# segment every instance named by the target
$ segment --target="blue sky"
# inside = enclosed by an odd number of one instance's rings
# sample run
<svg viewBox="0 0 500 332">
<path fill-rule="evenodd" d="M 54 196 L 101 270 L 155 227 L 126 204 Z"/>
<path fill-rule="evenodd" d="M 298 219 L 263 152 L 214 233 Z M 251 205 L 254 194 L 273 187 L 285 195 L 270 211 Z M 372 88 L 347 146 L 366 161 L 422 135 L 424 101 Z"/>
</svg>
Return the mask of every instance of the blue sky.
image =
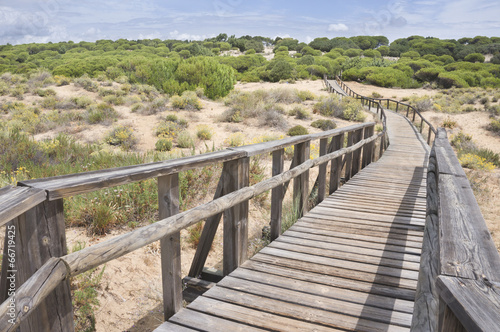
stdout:
<svg viewBox="0 0 500 332">
<path fill-rule="evenodd" d="M 259 35 L 273 38 L 277 36 L 296 38 L 306 43 L 317 37 L 329 37 L 363 35 L 386 35 L 390 40 L 415 35 L 449 38 L 472 37 L 477 35 L 500 36 L 500 2 L 480 0 L 429 1 L 425 0 L 357 1 L 322 1 L 246 0 L 219 0 L 193 1 L 145 0 L 141 1 L 95 0 L 77 2 L 68 0 L 0 0 L 0 44 L 15 44 L 35 42 L 82 41 L 94 41 L 100 39 L 140 39 L 147 38 L 199 40 L 215 36 L 222 32 L 232 35 Z"/>
</svg>

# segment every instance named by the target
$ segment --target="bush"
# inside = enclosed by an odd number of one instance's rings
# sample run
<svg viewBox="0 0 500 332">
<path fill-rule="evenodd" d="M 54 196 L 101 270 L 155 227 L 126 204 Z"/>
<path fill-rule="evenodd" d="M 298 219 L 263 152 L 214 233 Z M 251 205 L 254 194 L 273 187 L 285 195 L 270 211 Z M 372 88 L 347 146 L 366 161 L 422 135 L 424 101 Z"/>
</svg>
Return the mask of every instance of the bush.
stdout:
<svg viewBox="0 0 500 332">
<path fill-rule="evenodd" d="M 212 130 L 209 126 L 205 125 L 201 125 L 197 127 L 197 137 L 201 140 L 209 140 L 212 138 L 213 134 Z"/>
<path fill-rule="evenodd" d="M 320 119 L 311 123 L 311 125 L 312 127 L 320 129 L 324 131 L 325 131 L 337 128 L 336 127 L 336 123 L 331 120 L 327 119 Z"/>
<path fill-rule="evenodd" d="M 166 138 L 161 138 L 156 142 L 155 147 L 156 151 L 164 152 L 167 151 L 171 151 L 173 144 L 171 140 Z"/>
<path fill-rule="evenodd" d="M 137 140 L 133 133 L 133 129 L 128 126 L 118 126 L 110 131 L 105 139 L 106 143 L 115 146 L 120 146 L 124 150 L 129 150 L 133 148 L 137 142 Z"/>
<path fill-rule="evenodd" d="M 181 96 L 173 96 L 171 99 L 172 107 L 178 109 L 195 110 L 199 110 L 203 107 L 196 93 L 192 91 L 184 91 Z"/>
<path fill-rule="evenodd" d="M 307 90 L 299 90 L 298 92 L 297 90 L 297 95 L 302 101 L 311 100 L 315 100 L 316 98 L 316 97 L 311 91 Z"/>
<path fill-rule="evenodd" d="M 88 124 L 108 123 L 117 119 L 118 117 L 118 113 L 112 106 L 105 103 L 98 104 L 92 104 L 87 107 L 87 112 L 86 116 Z"/>
<path fill-rule="evenodd" d="M 483 158 L 475 154 L 471 153 L 465 153 L 465 154 L 460 155 L 459 160 L 462 166 L 467 168 L 474 169 L 489 171 L 493 170 L 496 167 L 490 162 L 488 162 Z"/>
<path fill-rule="evenodd" d="M 453 120 L 449 117 L 445 119 L 442 124 L 442 127 L 452 129 L 456 127 L 457 126 L 457 122 Z"/>
<path fill-rule="evenodd" d="M 287 135 L 292 136 L 306 135 L 309 133 L 307 129 L 304 127 L 300 125 L 298 125 L 293 127 L 288 130 Z"/>
<path fill-rule="evenodd" d="M 296 119 L 307 119 L 311 118 L 311 116 L 309 112 L 302 107 L 300 106 L 296 106 L 290 110 L 289 115 L 294 116 L 295 116 Z"/>
<path fill-rule="evenodd" d="M 363 112 L 363 107 L 361 103 L 355 99 L 346 97 L 341 99 L 336 96 L 331 96 L 322 99 L 314 105 L 314 112 L 326 116 L 333 116 L 341 118 L 345 120 L 352 121 L 357 121 L 362 122 L 366 117 Z"/>
<path fill-rule="evenodd" d="M 146 115 L 151 115 L 156 114 L 162 112 L 166 110 L 166 105 L 168 102 L 168 98 L 163 97 L 160 97 L 156 98 L 151 102 L 136 109 L 139 113 Z"/>
<path fill-rule="evenodd" d="M 224 142 L 225 144 L 230 146 L 231 147 L 236 147 L 244 145 L 245 136 L 243 133 L 239 132 L 231 134 L 226 140 L 225 138 Z"/>
<path fill-rule="evenodd" d="M 420 112 L 424 112 L 432 109 L 433 104 L 431 100 L 427 98 L 425 98 L 418 100 L 415 104 L 415 109 Z"/>
<path fill-rule="evenodd" d="M 475 151 L 475 154 L 480 157 L 484 159 L 487 163 L 491 163 L 495 165 L 496 167 L 500 167 L 500 155 L 487 148 L 482 148 Z"/>
<path fill-rule="evenodd" d="M 492 119 L 488 127 L 487 126 L 488 130 L 492 131 L 498 134 L 500 134 L 500 120 L 494 119 Z"/>
<path fill-rule="evenodd" d="M 178 134 L 177 141 L 177 145 L 181 148 L 190 148 L 194 147 L 194 141 L 192 135 L 187 130 L 183 130 Z"/>
<path fill-rule="evenodd" d="M 86 74 L 78 78 L 77 77 L 74 81 L 75 86 L 79 86 L 90 92 L 96 92 L 100 89 L 99 88 L 96 82 L 95 82 Z M 57 83 L 57 78 L 56 81 Z"/>
</svg>

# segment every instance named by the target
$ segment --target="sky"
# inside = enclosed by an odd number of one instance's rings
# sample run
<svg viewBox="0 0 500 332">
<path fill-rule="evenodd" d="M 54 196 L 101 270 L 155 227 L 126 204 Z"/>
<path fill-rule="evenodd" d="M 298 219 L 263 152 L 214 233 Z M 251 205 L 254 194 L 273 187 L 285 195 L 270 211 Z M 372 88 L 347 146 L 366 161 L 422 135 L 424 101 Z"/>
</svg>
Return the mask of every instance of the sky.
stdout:
<svg viewBox="0 0 500 332">
<path fill-rule="evenodd" d="M 347 37 L 359 35 L 385 35 L 390 41 L 414 35 L 429 36 L 445 39 L 480 36 L 500 36 L 500 1 L 472 0 L 439 0 L 343 1 L 332 0 L 326 1 L 244 0 L 197 0 L 193 1 L 147 0 L 79 0 L 0 0 L 0 45 L 68 41 L 93 41 L 101 39 L 162 39 L 201 40 L 216 36 L 220 33 L 239 36 L 245 35 L 271 37 L 292 37 L 307 43 L 317 37 Z"/>
</svg>

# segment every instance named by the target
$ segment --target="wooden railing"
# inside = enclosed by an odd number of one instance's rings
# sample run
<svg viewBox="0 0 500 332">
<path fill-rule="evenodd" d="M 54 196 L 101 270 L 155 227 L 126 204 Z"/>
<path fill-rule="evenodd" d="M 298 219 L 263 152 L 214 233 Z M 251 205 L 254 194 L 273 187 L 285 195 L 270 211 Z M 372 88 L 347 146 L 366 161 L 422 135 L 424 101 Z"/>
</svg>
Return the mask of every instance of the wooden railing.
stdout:
<svg viewBox="0 0 500 332">
<path fill-rule="evenodd" d="M 427 215 L 418 285 L 411 331 L 500 331 L 500 257 L 486 225 L 468 180 L 447 138 L 445 129 L 439 128 L 431 152 L 427 180 Z"/>
<path fill-rule="evenodd" d="M 380 133 L 375 133 L 375 122 L 370 122 L 309 135 L 299 136 L 168 161 L 18 182 L 18 187 L 7 187 L 0 190 L 0 225 L 7 225 L 0 289 L 4 291 L 0 308 L 0 331 L 14 331 L 19 325 L 22 331 L 72 331 L 74 327 L 69 282 L 69 277 L 77 275 L 159 240 L 161 244 L 161 253 L 164 311 L 166 320 L 182 307 L 180 247 L 180 231 L 202 220 L 206 221 L 189 275 L 197 278 L 204 265 L 218 225 L 223 214 L 223 274 L 227 275 L 247 259 L 248 227 L 248 205 L 251 198 L 271 190 L 271 239 L 278 237 L 281 231 L 282 204 L 289 182 L 293 179 L 293 196 L 294 210 L 302 214 L 307 211 L 309 196 L 309 170 L 318 165 L 318 203 L 324 199 L 328 182 L 330 194 L 339 187 L 342 171 L 347 179 L 372 162 L 375 156 L 375 140 L 386 137 L 386 128 Z M 159 221 L 67 255 L 64 224 L 63 200 L 68 197 L 151 178 L 158 178 Z M 223 168 L 213 201 L 179 213 L 179 172 L 210 165 L 223 162 Z M 272 153 L 272 177 L 249 187 L 249 161 L 252 156 Z M 284 170 L 284 149 L 293 146 L 294 155 L 289 171 Z M 310 159 L 310 143 L 319 139 L 319 157 Z M 327 168 L 330 161 L 330 177 L 327 183 Z M 380 155 L 387 145 L 382 142 Z M 382 108 L 379 115 L 386 118 Z M 10 288 L 12 277 L 16 282 Z"/>
<path fill-rule="evenodd" d="M 363 104 L 371 108 L 373 103 L 377 103 L 377 108 L 380 107 L 386 106 L 386 109 L 394 110 L 395 112 L 404 114 L 408 119 L 412 121 L 413 125 L 418 129 L 421 134 L 427 130 L 427 142 L 430 146 L 433 141 L 432 135 L 436 136 L 436 130 L 428 120 L 414 107 L 408 104 L 400 102 L 396 100 L 385 98 L 373 98 L 360 95 L 351 89 L 338 77 L 336 77 L 336 81 L 347 94 L 349 96 L 361 100 Z"/>
<path fill-rule="evenodd" d="M 372 102 L 377 102 L 377 112 L 380 104 L 386 104 L 388 110 L 392 104 L 397 114 L 400 110 L 422 133 L 424 124 L 428 126 L 427 144 L 433 144 L 429 159 L 427 178 L 427 212 L 418 282 L 411 331 L 500 331 L 500 256 L 492 240 L 466 175 L 449 142 L 445 128 L 436 129 L 423 117 L 421 113 L 410 105 L 389 99 L 369 98 L 356 93 L 337 77 L 337 82 L 348 95 L 361 100 L 370 107 Z M 420 119 L 420 124 L 415 122 L 417 114 Z M 327 87 L 329 83 L 325 77 Z"/>
</svg>

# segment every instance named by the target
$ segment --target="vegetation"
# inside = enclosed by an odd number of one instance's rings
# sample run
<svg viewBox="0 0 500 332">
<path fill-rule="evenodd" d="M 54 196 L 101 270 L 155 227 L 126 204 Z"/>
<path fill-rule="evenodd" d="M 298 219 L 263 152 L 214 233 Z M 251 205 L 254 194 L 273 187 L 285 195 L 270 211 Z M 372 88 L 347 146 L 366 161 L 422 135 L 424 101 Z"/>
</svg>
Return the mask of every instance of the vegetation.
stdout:
<svg viewBox="0 0 500 332">
<path fill-rule="evenodd" d="M 304 127 L 300 125 L 298 125 L 289 129 L 287 133 L 290 136 L 295 136 L 304 135 L 308 134 L 308 130 Z"/>
</svg>

